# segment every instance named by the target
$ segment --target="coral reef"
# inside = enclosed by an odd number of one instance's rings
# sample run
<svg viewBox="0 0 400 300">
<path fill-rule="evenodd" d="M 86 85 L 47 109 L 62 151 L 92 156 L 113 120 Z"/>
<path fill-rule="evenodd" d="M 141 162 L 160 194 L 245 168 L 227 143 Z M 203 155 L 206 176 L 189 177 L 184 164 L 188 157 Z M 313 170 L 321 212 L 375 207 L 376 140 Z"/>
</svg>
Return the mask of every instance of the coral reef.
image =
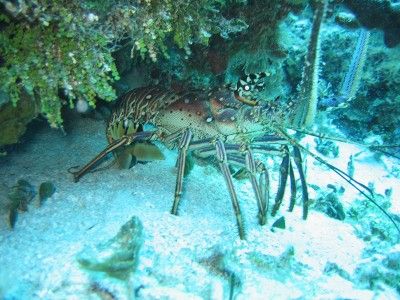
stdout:
<svg viewBox="0 0 400 300">
<path fill-rule="evenodd" d="M 371 63 L 367 65 L 364 71 L 364 88 L 350 105 L 349 109 L 337 112 L 341 123 L 353 128 L 358 136 L 364 138 L 369 133 L 379 134 L 386 143 L 395 143 L 400 136 L 400 111 L 399 82 L 400 68 L 397 62 L 399 48 L 385 50 L 378 46 L 376 40 L 370 49 L 368 58 Z"/>
<path fill-rule="evenodd" d="M 361 24 L 369 29 L 376 28 L 382 29 L 384 33 L 384 41 L 387 47 L 394 47 L 400 43 L 400 3 L 393 3 L 389 0 L 345 0 L 344 2 L 346 6 L 354 12 Z"/>
<path fill-rule="evenodd" d="M 42 1 L 19 2 L 19 6 L 15 7 L 8 1 L 2 1 L 7 13 L 1 11 L 0 18 L 3 29 L 0 33 L 0 47 L 1 55 L 0 74 L 1 84 L 0 88 L 10 96 L 10 100 L 15 106 L 23 90 L 39 103 L 40 111 L 48 120 L 51 126 L 55 127 L 62 126 L 61 107 L 68 102 L 72 108 L 76 99 L 84 99 L 94 107 L 97 96 L 106 100 L 113 100 L 115 96 L 114 90 L 110 84 L 118 75 L 111 54 L 108 48 L 109 39 L 100 30 L 96 30 L 97 25 L 95 16 L 76 3 L 68 1 Z"/>
<path fill-rule="evenodd" d="M 210 38 L 208 47 L 197 45 L 191 47 L 192 53 L 190 57 L 177 51 L 171 51 L 169 61 L 162 61 L 163 78 L 173 78 L 188 81 L 195 87 L 201 88 L 225 84 L 234 84 L 242 77 L 252 73 L 265 72 L 267 76 L 266 87 L 262 95 L 265 100 L 273 99 L 282 94 L 287 92 L 287 86 L 284 69 L 282 65 L 287 55 L 286 45 L 281 41 L 285 34 L 280 26 L 289 13 L 302 11 L 307 1 L 256 1 L 247 1 L 247 3 L 232 3 L 222 12 L 230 22 L 225 24 L 225 30 L 218 35 L 214 34 Z"/>
<path fill-rule="evenodd" d="M 133 46 L 132 51 L 137 51 L 142 58 L 149 57 L 155 62 L 161 54 L 168 56 L 168 50 L 174 45 L 190 54 L 192 44 L 201 44 L 208 45 L 210 37 L 214 34 L 227 35 L 235 30 L 238 21 L 234 18 L 230 19 L 226 19 L 220 12 L 228 2 L 231 4 L 236 2 L 241 3 L 241 0 L 231 1 L 204 0 L 193 2 L 189 2 L 181 0 L 175 1 L 168 0 L 154 1 L 149 0 L 129 1 L 92 1 L 88 0 L 87 5 L 96 9 L 99 14 L 100 18 L 104 18 L 104 24 L 105 30 L 109 32 L 114 41 L 127 43 Z"/>
<path fill-rule="evenodd" d="M 335 109 L 327 115 L 328 119 L 342 130 L 353 137 L 353 139 L 361 141 L 374 134 L 380 136 L 383 142 L 394 145 L 400 136 L 400 122 L 399 115 L 400 99 L 399 94 L 400 90 L 399 79 L 400 69 L 397 59 L 400 52 L 400 48 L 390 48 L 382 47 L 381 39 L 383 34 L 379 32 L 371 32 L 369 41 L 368 50 L 365 55 L 368 62 L 360 75 L 360 85 L 352 100 L 347 102 L 345 109 Z M 331 93 L 339 95 L 341 84 L 344 80 L 351 60 L 351 55 L 348 49 L 355 49 L 359 31 L 346 31 L 339 27 L 332 25 L 329 32 L 325 32 L 325 38 L 322 47 L 323 61 L 329 62 L 322 68 L 321 76 L 328 84 Z"/>
<path fill-rule="evenodd" d="M 9 101 L 15 106 L 22 97 L 23 93 L 27 93 L 33 101 L 38 103 L 38 111 L 28 119 L 18 123 L 18 131 L 10 136 L 10 141 L 1 142 L 0 145 L 15 143 L 24 131 L 26 124 L 40 113 L 46 117 L 52 127 L 61 127 L 63 122 L 60 109 L 67 104 L 72 108 L 76 102 L 83 101 L 93 107 L 98 99 L 110 101 L 116 98 L 112 84 L 119 76 L 112 53 L 124 47 L 129 53 L 130 62 L 126 66 L 137 64 L 137 54 L 143 59 L 150 58 L 153 62 L 162 57 L 169 57 L 170 48 L 184 49 L 185 55 L 190 55 L 193 43 L 208 45 L 211 36 L 220 35 L 226 38 L 233 32 L 241 31 L 244 27 L 243 22 L 233 17 L 228 19 L 220 12 L 228 2 L 215 0 L 205 0 L 193 2 L 164 0 L 160 1 L 75 1 L 23 0 L 15 1 L 1 0 L 0 20 L 2 29 L 0 33 L 0 91 L 9 95 Z M 128 68 L 119 62 L 122 71 Z"/>
</svg>

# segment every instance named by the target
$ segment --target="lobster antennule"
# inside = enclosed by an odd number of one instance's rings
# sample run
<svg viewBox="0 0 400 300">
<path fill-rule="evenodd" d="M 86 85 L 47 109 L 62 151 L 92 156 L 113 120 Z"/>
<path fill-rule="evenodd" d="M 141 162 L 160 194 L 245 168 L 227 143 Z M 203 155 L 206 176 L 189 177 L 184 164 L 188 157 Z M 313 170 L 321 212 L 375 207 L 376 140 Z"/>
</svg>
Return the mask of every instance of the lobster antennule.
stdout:
<svg viewBox="0 0 400 300">
<path fill-rule="evenodd" d="M 125 138 L 121 138 L 121 139 L 114 142 L 110 144 L 103 150 L 97 155 L 88 163 L 78 171 L 74 172 L 70 172 L 73 174 L 74 178 L 74 182 L 78 182 L 80 179 L 82 177 L 88 172 L 93 169 L 95 165 L 103 159 L 106 155 L 115 150 L 119 148 L 127 143 L 127 139 Z"/>
<path fill-rule="evenodd" d="M 96 166 L 96 164 L 102 160 L 109 153 L 119 149 L 120 147 L 128 145 L 135 141 L 139 141 L 151 139 L 151 137 L 156 133 L 153 131 L 146 132 L 138 132 L 128 135 L 123 136 L 119 139 L 112 142 L 103 150 L 97 155 L 88 163 L 79 170 L 75 172 L 71 172 L 74 177 L 74 182 L 78 182 L 80 179 L 82 177 Z"/>
</svg>

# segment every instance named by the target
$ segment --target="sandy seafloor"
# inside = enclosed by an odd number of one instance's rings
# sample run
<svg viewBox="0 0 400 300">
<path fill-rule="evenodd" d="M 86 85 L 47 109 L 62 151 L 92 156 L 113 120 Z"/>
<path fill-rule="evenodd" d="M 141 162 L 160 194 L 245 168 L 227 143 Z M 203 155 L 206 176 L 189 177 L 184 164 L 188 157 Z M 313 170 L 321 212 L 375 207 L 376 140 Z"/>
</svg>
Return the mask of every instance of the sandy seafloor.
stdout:
<svg viewBox="0 0 400 300">
<path fill-rule="evenodd" d="M 247 240 L 242 242 L 238 237 L 231 202 L 222 177 L 212 165 L 196 165 L 185 183 L 185 191 L 177 217 L 169 213 L 172 204 L 175 181 L 175 151 L 165 150 L 167 160 L 138 165 L 129 170 L 108 169 L 87 175 L 78 183 L 74 183 L 67 169 L 87 162 L 105 146 L 104 122 L 87 118 L 77 118 L 67 123 L 67 136 L 45 126 L 33 132 L 26 142 L 0 161 L 1 185 L 11 187 L 22 177 L 37 187 L 42 182 L 50 180 L 56 185 L 56 193 L 39 208 L 33 201 L 28 212 L 20 213 L 15 227 L 12 231 L 7 224 L 7 213 L 3 208 L 0 218 L 0 289 L 5 299 L 118 299 L 128 299 L 129 289 L 132 298 L 143 299 L 229 299 L 229 279 L 211 268 L 213 258 L 225 253 L 228 268 L 236 274 L 241 283 L 235 287 L 236 299 L 395 299 L 400 296 L 390 288 L 381 288 L 374 291 L 359 287 L 335 273 L 323 273 L 327 263 L 334 263 L 351 275 L 356 267 L 363 259 L 364 242 L 355 236 L 353 225 L 333 219 L 312 209 L 307 220 L 303 222 L 301 208 L 298 204 L 293 213 L 287 212 L 287 198 L 279 214 L 286 217 L 286 230 L 270 231 L 274 219 L 270 217 L 267 225 L 262 227 L 257 224 L 257 205 L 249 182 L 245 180 L 235 182 L 246 222 Z M 139 217 L 143 224 L 145 237 L 138 268 L 129 281 L 130 288 L 126 289 L 116 280 L 93 276 L 80 268 L 75 255 L 85 247 L 103 242 L 115 236 L 121 226 L 133 216 Z M 377 193 L 383 194 L 385 189 L 393 188 L 391 211 L 400 212 L 400 189 L 399 180 L 387 174 L 392 161 L 376 162 L 368 151 L 355 160 L 355 177 L 365 183 L 374 182 Z M 333 173 L 307 157 L 307 179 L 309 183 L 324 187 L 330 183 L 344 186 L 346 190 L 342 198 L 345 207 L 361 196 Z M 357 146 L 339 143 L 340 158 L 328 161 L 346 170 L 349 155 L 361 151 Z M 292 262 L 282 268 L 271 267 L 269 257 L 278 259 L 291 246 L 295 250 Z M 113 294 L 101 295 L 90 288 L 94 281 Z M 276 168 L 272 175 L 272 193 L 275 194 L 278 175 Z M 310 188 L 311 197 L 315 196 Z"/>
</svg>

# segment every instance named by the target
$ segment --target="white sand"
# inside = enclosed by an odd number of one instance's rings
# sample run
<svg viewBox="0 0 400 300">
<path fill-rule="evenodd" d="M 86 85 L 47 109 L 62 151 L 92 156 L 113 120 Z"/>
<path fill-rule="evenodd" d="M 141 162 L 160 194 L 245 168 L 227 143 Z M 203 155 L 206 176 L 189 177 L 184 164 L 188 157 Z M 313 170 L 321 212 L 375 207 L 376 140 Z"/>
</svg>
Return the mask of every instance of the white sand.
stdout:
<svg viewBox="0 0 400 300">
<path fill-rule="evenodd" d="M 103 122 L 89 119 L 78 119 L 68 126 L 68 135 L 64 137 L 57 131 L 44 128 L 35 133 L 30 141 L 0 161 L 1 184 L 12 187 L 18 179 L 24 178 L 36 186 L 45 181 L 51 180 L 56 186 L 56 193 L 41 206 L 30 205 L 28 213 L 20 213 L 14 230 L 8 229 L 6 211 L 1 211 L 0 222 L 0 294 L 15 295 L 15 299 L 102 299 L 88 288 L 91 280 L 86 272 L 80 269 L 75 256 L 86 245 L 97 244 L 114 236 L 125 222 L 135 215 L 144 223 L 145 242 L 142 248 L 139 267 L 130 283 L 140 299 L 227 299 L 229 292 L 228 279 L 210 269 L 205 262 L 218 253 L 225 253 L 229 259 L 227 268 L 237 273 L 243 283 L 236 299 L 331 299 L 340 298 L 363 299 L 389 299 L 396 296 L 388 291 L 376 291 L 362 290 L 336 274 L 326 275 L 322 272 L 327 262 L 334 263 L 351 275 L 359 262 L 365 243 L 355 236 L 352 226 L 312 210 L 307 221 L 301 219 L 301 206 L 296 206 L 294 213 L 287 213 L 287 199 L 279 214 L 286 216 L 286 230 L 271 231 L 272 217 L 264 228 L 257 224 L 257 207 L 249 182 L 235 181 L 246 222 L 248 241 L 239 240 L 229 196 L 222 177 L 211 165 L 197 165 L 185 182 L 185 191 L 177 217 L 169 214 L 172 203 L 175 181 L 174 169 L 176 152 L 166 150 L 167 160 L 136 166 L 129 170 L 110 169 L 85 175 L 79 183 L 73 183 L 72 176 L 66 171 L 69 167 L 86 163 L 106 145 Z M 387 177 L 392 161 L 386 161 L 386 169 L 366 155 L 355 161 L 356 177 L 365 183 L 374 182 L 378 193 L 393 187 L 394 210 L 400 211 L 399 180 Z M 325 188 L 328 183 L 343 185 L 346 189 L 345 206 L 360 196 L 336 175 L 317 164 L 308 157 L 308 182 Z M 278 257 L 290 246 L 294 247 L 294 263 L 278 275 L 266 265 L 256 265 L 253 257 Z M 345 171 L 349 154 L 358 152 L 359 148 L 340 143 L 340 158 L 333 161 Z M 121 299 L 128 298 L 115 280 L 100 279 L 100 283 Z M 273 195 L 275 194 L 278 175 L 275 170 L 273 177 Z"/>
</svg>

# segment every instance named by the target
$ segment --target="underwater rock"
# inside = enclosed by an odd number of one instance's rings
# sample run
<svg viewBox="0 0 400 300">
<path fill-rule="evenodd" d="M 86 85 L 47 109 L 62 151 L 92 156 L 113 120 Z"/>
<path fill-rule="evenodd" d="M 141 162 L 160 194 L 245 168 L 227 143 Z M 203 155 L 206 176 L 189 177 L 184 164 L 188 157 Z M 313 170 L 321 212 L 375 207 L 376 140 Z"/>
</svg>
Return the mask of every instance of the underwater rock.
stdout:
<svg viewBox="0 0 400 300">
<path fill-rule="evenodd" d="M 40 184 L 39 189 L 39 204 L 41 205 L 46 199 L 51 197 L 54 193 L 56 189 L 53 183 L 49 181 L 48 181 Z"/>
<path fill-rule="evenodd" d="M 389 253 L 385 254 L 377 254 L 368 259 L 362 263 L 358 265 L 354 273 L 354 281 L 358 282 L 360 285 L 370 289 L 379 288 L 383 283 L 393 288 L 400 294 L 400 249 L 393 247 Z"/>
<path fill-rule="evenodd" d="M 285 220 L 284 216 L 283 216 L 279 218 L 274 222 L 272 226 L 272 230 L 274 230 L 274 228 L 286 229 L 284 228 L 286 228 L 285 224 Z"/>
<path fill-rule="evenodd" d="M 335 22 L 340 25 L 344 27 L 352 29 L 359 28 L 360 26 L 360 24 L 356 18 L 356 16 L 350 13 L 343 12 L 339 12 L 335 17 Z"/>
<path fill-rule="evenodd" d="M 18 211 L 22 211 L 24 212 L 28 210 L 28 205 L 34 197 L 36 193 L 33 186 L 26 180 L 21 179 L 17 181 L 17 184 L 12 187 L 8 193 L 9 206 L 8 221 L 10 228 L 14 228 L 18 217 Z"/>
<path fill-rule="evenodd" d="M 36 194 L 34 187 L 27 181 L 23 179 L 21 179 L 17 181 L 16 185 L 13 186 L 8 194 L 8 197 L 11 202 L 11 208 L 13 208 L 17 209 L 21 211 L 27 211 L 28 209 L 28 205 L 32 200 Z"/>
<path fill-rule="evenodd" d="M 333 191 L 327 194 L 322 194 L 321 190 L 321 194 L 318 198 L 315 205 L 315 209 L 324 213 L 328 216 L 335 219 L 340 220 L 344 220 L 346 216 L 343 205 L 341 203 L 338 196 L 337 191 Z"/>
<path fill-rule="evenodd" d="M 219 275 L 225 278 L 228 284 L 229 290 L 229 295 L 228 299 L 235 299 L 237 294 L 241 291 L 243 282 L 243 275 L 240 268 L 237 264 L 237 259 L 232 252 L 224 253 L 217 249 L 211 256 L 204 259 L 199 262 L 208 267 L 212 273 Z"/>
<path fill-rule="evenodd" d="M 358 199 L 353 202 L 347 212 L 347 216 L 354 222 L 355 232 L 357 236 L 365 241 L 371 241 L 374 243 L 378 243 L 382 242 L 397 243 L 399 237 L 397 229 L 392 222 L 400 222 L 400 215 L 395 213 L 391 214 L 392 221 L 388 218 L 383 217 L 381 211 L 377 210 L 377 208 L 372 202 L 366 202 L 361 199 Z M 374 200 L 382 209 L 387 211 L 391 205 L 391 198 L 375 193 L 370 185 L 369 187 L 374 194 Z"/>
<path fill-rule="evenodd" d="M 136 269 L 139 259 L 139 252 L 143 242 L 143 226 L 138 217 L 134 216 L 126 223 L 121 227 L 117 235 L 113 238 L 105 242 L 93 247 L 88 247 L 78 254 L 77 259 L 83 269 L 94 272 L 99 272 L 104 273 L 110 277 L 122 280 L 127 280 Z"/>
<path fill-rule="evenodd" d="M 85 114 L 89 112 L 90 111 L 90 107 L 88 102 L 84 99 L 78 99 L 75 105 L 75 108 L 77 112 L 81 114 Z"/>
<path fill-rule="evenodd" d="M 108 288 L 102 285 L 101 283 L 97 282 L 92 282 L 90 285 L 90 291 L 97 295 L 99 299 L 104 300 L 115 300 L 120 299 L 115 295 L 114 291 L 112 291 Z"/>
<path fill-rule="evenodd" d="M 263 254 L 256 251 L 248 253 L 248 258 L 252 263 L 253 266 L 267 275 L 267 277 L 280 281 L 284 281 L 289 279 L 294 274 L 302 274 L 304 267 L 304 265 L 296 260 L 295 255 L 295 250 L 293 246 L 289 245 L 281 255 L 277 257 L 277 256 Z"/>
<path fill-rule="evenodd" d="M 396 270 L 400 272 L 400 249 L 399 251 L 395 251 L 390 253 L 389 252 L 387 256 L 383 261 L 383 265 L 388 268 L 394 270 Z"/>
<path fill-rule="evenodd" d="M 330 158 L 337 158 L 339 154 L 339 149 L 337 145 L 332 141 L 328 140 L 324 140 L 320 138 L 316 138 L 315 140 L 316 144 L 316 150 L 323 155 Z"/>
<path fill-rule="evenodd" d="M 331 276 L 333 275 L 331 274 L 337 274 L 343 278 L 347 280 L 350 280 L 350 275 L 345 270 L 340 267 L 335 263 L 329 262 L 327 262 L 324 268 L 324 274 Z"/>
<path fill-rule="evenodd" d="M 7 102 L 0 106 L 0 147 L 17 143 L 23 134 L 25 133 L 27 124 L 32 120 L 37 117 L 38 113 L 38 108 L 37 104 L 32 97 L 28 95 L 24 92 L 21 92 L 21 97 L 15 107 L 11 102 Z"/>
</svg>

